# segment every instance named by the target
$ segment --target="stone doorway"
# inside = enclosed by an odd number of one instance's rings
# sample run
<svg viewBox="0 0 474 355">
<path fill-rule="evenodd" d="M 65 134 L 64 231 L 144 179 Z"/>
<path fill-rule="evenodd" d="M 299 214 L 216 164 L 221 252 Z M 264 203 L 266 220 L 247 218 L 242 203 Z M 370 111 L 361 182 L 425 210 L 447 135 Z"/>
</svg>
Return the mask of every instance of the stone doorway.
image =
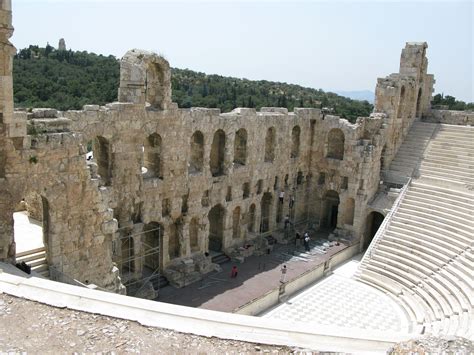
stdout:
<svg viewBox="0 0 474 355">
<path fill-rule="evenodd" d="M 385 217 L 384 215 L 378 212 L 374 211 L 369 214 L 367 218 L 366 229 L 366 236 L 364 240 L 363 247 L 365 249 L 367 249 L 374 237 L 383 221 Z"/>
<path fill-rule="evenodd" d="M 209 251 L 221 252 L 223 247 L 224 231 L 224 225 L 225 209 L 220 204 L 215 206 L 210 210 L 208 215 L 209 223 Z"/>
<path fill-rule="evenodd" d="M 163 258 L 162 254 L 163 246 L 163 241 L 162 237 L 163 233 L 163 228 L 158 222 L 152 222 L 145 225 L 143 229 L 144 235 L 143 249 L 145 257 L 145 261 L 144 266 L 152 270 L 152 272 L 163 268 Z"/>
<path fill-rule="evenodd" d="M 337 226 L 337 221 L 339 209 L 339 202 L 340 204 L 339 196 L 337 192 L 333 190 L 328 190 L 324 196 L 323 201 L 323 206 L 324 206 L 322 222 L 324 227 L 330 230 L 334 230 Z"/>
<path fill-rule="evenodd" d="M 272 204 L 272 194 L 268 192 L 266 192 L 263 196 L 261 202 L 261 216 L 260 231 L 263 233 L 268 232 L 270 229 L 271 208 Z"/>
</svg>

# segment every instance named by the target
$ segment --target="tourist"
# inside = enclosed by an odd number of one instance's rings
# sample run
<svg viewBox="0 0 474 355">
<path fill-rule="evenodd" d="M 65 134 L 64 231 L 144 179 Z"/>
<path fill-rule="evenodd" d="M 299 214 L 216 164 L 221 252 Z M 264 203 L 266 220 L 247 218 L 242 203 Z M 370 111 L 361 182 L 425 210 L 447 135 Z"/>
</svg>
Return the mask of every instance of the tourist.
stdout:
<svg viewBox="0 0 474 355">
<path fill-rule="evenodd" d="M 282 189 L 279 194 L 279 200 L 282 205 L 284 201 L 284 195 L 285 193 Z"/>
<path fill-rule="evenodd" d="M 290 196 L 289 205 L 289 206 L 290 211 L 293 207 L 295 202 L 295 199 L 293 195 Z"/>
<path fill-rule="evenodd" d="M 310 239 L 309 234 L 307 231 L 304 234 L 304 246 L 306 251 L 309 252 L 310 250 L 309 243 Z"/>
<path fill-rule="evenodd" d="M 297 231 L 295 235 L 295 244 L 296 248 L 300 248 L 299 247 L 301 244 L 301 236 L 299 232 Z"/>
<path fill-rule="evenodd" d="M 280 283 L 285 283 L 286 281 L 286 277 L 287 269 L 286 265 L 282 265 L 284 266 L 281 269 L 281 274 Z"/>
<path fill-rule="evenodd" d="M 231 278 L 236 278 L 238 273 L 237 267 L 234 265 L 231 270 Z"/>
<path fill-rule="evenodd" d="M 284 229 L 288 229 L 287 228 L 290 223 L 290 218 L 288 214 L 287 214 L 284 219 Z"/>
</svg>

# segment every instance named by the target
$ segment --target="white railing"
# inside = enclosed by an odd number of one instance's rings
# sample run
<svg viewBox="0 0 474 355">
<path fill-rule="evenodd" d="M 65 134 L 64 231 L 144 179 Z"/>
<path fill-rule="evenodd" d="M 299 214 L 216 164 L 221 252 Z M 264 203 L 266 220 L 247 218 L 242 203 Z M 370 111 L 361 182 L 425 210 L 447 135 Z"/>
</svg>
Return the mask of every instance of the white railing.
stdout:
<svg viewBox="0 0 474 355">
<path fill-rule="evenodd" d="M 384 234 L 390 223 L 393 215 L 397 212 L 402 201 L 405 196 L 409 186 L 411 182 L 411 178 L 409 178 L 407 182 L 401 190 L 399 195 L 393 205 L 391 209 L 387 214 L 372 240 L 361 261 L 359 264 L 359 268 L 370 260 L 375 247 L 380 241 L 380 240 Z"/>
</svg>

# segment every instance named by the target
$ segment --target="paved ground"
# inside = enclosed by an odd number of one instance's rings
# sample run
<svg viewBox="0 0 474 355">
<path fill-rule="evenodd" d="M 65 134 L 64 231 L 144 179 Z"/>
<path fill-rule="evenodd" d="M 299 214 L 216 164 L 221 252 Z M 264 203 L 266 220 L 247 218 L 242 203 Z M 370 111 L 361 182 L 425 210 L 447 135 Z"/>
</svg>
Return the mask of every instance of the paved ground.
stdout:
<svg viewBox="0 0 474 355">
<path fill-rule="evenodd" d="M 330 247 L 326 253 L 322 253 L 322 245 L 326 240 L 328 233 L 321 232 L 312 236 L 311 249 L 310 253 L 305 253 L 302 246 L 297 249 L 294 244 L 288 245 L 276 245 L 272 253 L 268 255 L 248 257 L 243 264 L 229 262 L 222 265 L 222 272 L 209 274 L 204 280 L 180 289 L 176 289 L 169 286 L 160 290 L 158 301 L 207 309 L 230 312 L 273 289 L 279 287 L 282 265 L 287 265 L 287 281 L 322 263 L 333 255 L 348 246 L 342 244 Z M 234 264 L 238 267 L 238 276 L 234 279 L 230 278 L 231 268 Z"/>
<path fill-rule="evenodd" d="M 13 214 L 14 222 L 14 231 L 16 246 L 16 252 L 18 253 L 29 250 L 39 248 L 44 246 L 43 241 L 42 230 L 42 226 L 41 222 L 29 217 L 26 211 L 18 212 Z"/>
<path fill-rule="evenodd" d="M 406 317 L 400 307 L 386 295 L 371 287 L 350 278 L 356 270 L 362 254 L 360 255 L 336 269 L 333 274 L 317 283 L 305 291 L 289 299 L 283 304 L 266 313 L 263 317 L 299 322 L 327 325 L 335 325 L 343 327 L 373 330 L 400 332 L 408 332 L 408 325 Z"/>
</svg>

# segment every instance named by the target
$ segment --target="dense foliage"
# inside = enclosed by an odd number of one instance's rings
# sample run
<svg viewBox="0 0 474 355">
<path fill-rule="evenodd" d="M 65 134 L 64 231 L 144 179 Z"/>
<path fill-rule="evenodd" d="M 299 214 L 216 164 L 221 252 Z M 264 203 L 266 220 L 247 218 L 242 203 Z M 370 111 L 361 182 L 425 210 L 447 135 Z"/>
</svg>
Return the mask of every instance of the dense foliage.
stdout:
<svg viewBox="0 0 474 355">
<path fill-rule="evenodd" d="M 448 95 L 444 96 L 443 94 L 437 94 L 433 97 L 432 104 L 434 106 L 447 106 L 448 109 L 453 110 L 474 110 L 474 103 L 466 103 L 463 101 L 458 101 L 455 97 Z"/>
<path fill-rule="evenodd" d="M 103 104 L 117 100 L 117 90 L 119 83 L 119 61 L 113 56 L 105 56 L 87 52 L 59 51 L 48 45 L 44 48 L 33 46 L 19 50 L 14 59 L 14 97 L 16 107 L 53 107 L 61 110 L 80 109 L 85 104 Z M 225 113 L 237 107 L 253 107 L 258 109 L 265 106 L 287 107 L 291 112 L 294 107 L 326 107 L 332 109 L 334 113 L 353 121 L 360 116 L 368 116 L 374 107 L 366 101 L 358 101 L 349 99 L 336 94 L 289 84 L 266 81 L 256 81 L 204 74 L 187 69 L 183 70 L 174 68 L 172 74 L 173 101 L 183 108 L 195 106 L 214 108 L 219 108 Z"/>
</svg>

